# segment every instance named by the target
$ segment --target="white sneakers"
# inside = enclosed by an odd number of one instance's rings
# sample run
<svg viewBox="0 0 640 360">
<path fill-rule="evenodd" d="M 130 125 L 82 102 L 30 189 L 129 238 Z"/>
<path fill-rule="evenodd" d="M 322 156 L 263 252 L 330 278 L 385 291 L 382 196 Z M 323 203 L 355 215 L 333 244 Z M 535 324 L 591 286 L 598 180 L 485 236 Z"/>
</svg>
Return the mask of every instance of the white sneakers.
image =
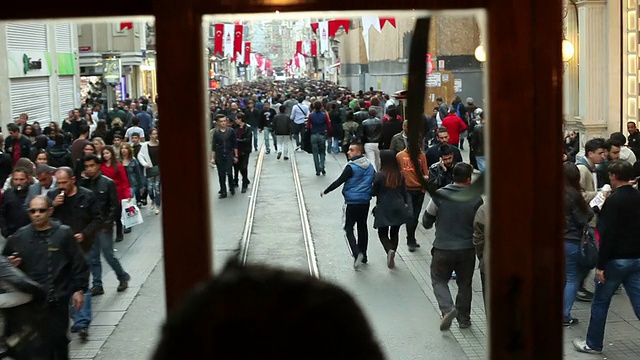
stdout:
<svg viewBox="0 0 640 360">
<path fill-rule="evenodd" d="M 363 263 L 362 261 L 364 257 L 362 253 L 359 253 L 356 257 L 354 261 L 354 262 L 353 266 L 356 271 L 360 269 L 360 268 Z"/>
<path fill-rule="evenodd" d="M 576 350 L 583 353 L 594 354 L 600 354 L 603 352 L 591 348 L 587 345 L 586 340 L 576 339 L 574 340 L 573 341 L 573 345 L 575 349 Z"/>
</svg>

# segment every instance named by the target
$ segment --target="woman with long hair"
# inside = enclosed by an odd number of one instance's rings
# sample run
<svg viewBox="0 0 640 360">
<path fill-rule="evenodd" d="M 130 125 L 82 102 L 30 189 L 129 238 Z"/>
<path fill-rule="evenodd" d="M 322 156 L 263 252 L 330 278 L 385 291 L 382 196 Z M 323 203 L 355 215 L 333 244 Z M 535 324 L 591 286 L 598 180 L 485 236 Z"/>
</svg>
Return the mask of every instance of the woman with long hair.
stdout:
<svg viewBox="0 0 640 360">
<path fill-rule="evenodd" d="M 119 242 L 123 240 L 123 234 L 132 231 L 129 229 L 123 229 L 120 215 L 122 211 L 121 206 L 121 200 L 132 198 L 130 186 L 127 175 L 127 172 L 122 164 L 117 160 L 115 152 L 111 146 L 106 146 L 102 151 L 102 162 L 100 167 L 103 175 L 114 181 L 116 187 L 118 198 L 118 208 L 116 214 L 116 242 Z"/>
<path fill-rule="evenodd" d="M 374 222 L 374 226 L 378 231 L 378 235 L 384 249 L 387 254 L 387 266 L 391 269 L 395 267 L 395 256 L 399 241 L 399 232 L 400 226 L 406 223 L 412 218 L 412 209 L 404 178 L 400 169 L 395 152 L 388 150 L 382 150 L 380 153 L 380 169 L 375 175 L 373 184 L 372 195 L 376 197 L 376 205 L 373 212 L 375 218 Z"/>
<path fill-rule="evenodd" d="M 94 137 L 91 142 L 94 146 L 96 150 L 96 155 L 101 158 L 103 153 L 103 149 L 104 149 L 106 145 L 104 140 L 103 139 L 99 137 Z"/>
<path fill-rule="evenodd" d="M 134 151 L 130 143 L 123 143 L 120 149 L 120 153 L 123 166 L 126 170 L 131 190 L 131 197 L 135 197 L 137 201 L 139 208 L 142 204 L 142 200 L 140 194 L 140 190 L 144 183 L 142 168 L 134 155 Z"/>
<path fill-rule="evenodd" d="M 565 262 L 565 279 L 564 296 L 563 319 L 563 326 L 578 324 L 579 320 L 571 317 L 571 309 L 576 298 L 577 293 L 581 285 L 584 273 L 589 270 L 583 268 L 579 265 L 580 249 L 584 232 L 588 229 L 588 224 L 590 220 L 594 215 L 581 193 L 582 189 L 580 183 L 580 174 L 579 170 L 575 164 L 570 162 L 564 162 L 565 196 L 565 215 L 566 219 L 565 224 L 564 242 Z"/>
<path fill-rule="evenodd" d="M 35 131 L 32 125 L 30 124 L 25 124 L 23 129 L 22 134 L 27 137 L 28 137 L 32 144 L 34 144 L 37 136 Z"/>
<path fill-rule="evenodd" d="M 106 139 L 109 133 L 107 128 L 107 124 L 105 120 L 98 120 L 97 123 L 96 128 L 95 130 L 91 132 L 91 139 L 99 138 Z"/>
<path fill-rule="evenodd" d="M 150 129 L 150 140 L 143 143 L 137 157 L 141 165 L 145 169 L 145 173 L 147 184 L 147 190 L 152 201 L 151 210 L 158 216 L 161 205 L 161 193 L 160 164 L 158 130 L 156 129 Z"/>
<path fill-rule="evenodd" d="M 322 104 L 320 101 L 316 101 L 313 105 L 313 112 L 309 115 L 309 119 L 307 122 L 307 129 L 311 134 L 311 144 L 314 163 L 317 177 L 321 174 L 326 175 L 325 165 L 326 149 L 326 143 L 327 135 L 331 136 L 331 123 L 328 115 L 322 108 Z"/>
</svg>

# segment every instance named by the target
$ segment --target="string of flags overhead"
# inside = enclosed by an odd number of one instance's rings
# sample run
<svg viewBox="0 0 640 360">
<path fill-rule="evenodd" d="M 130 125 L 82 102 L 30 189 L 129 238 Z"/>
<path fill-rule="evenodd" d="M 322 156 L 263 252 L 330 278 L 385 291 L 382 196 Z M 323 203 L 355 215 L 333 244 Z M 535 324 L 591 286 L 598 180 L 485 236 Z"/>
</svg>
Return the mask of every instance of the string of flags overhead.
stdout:
<svg viewBox="0 0 640 360">
<path fill-rule="evenodd" d="M 271 61 L 261 54 L 252 52 L 251 42 L 244 42 L 244 27 L 240 21 L 228 24 L 220 23 L 214 25 L 214 41 L 213 54 L 222 57 L 228 57 L 234 62 L 255 66 L 262 72 L 266 72 L 272 69 Z M 347 35 L 350 31 L 351 19 L 335 19 L 315 22 L 309 24 L 316 38 L 297 41 L 295 53 L 292 59 L 285 60 L 285 71 L 292 74 L 295 69 L 306 70 L 306 58 L 320 56 L 331 50 L 330 45 L 330 39 L 335 37 L 341 28 Z M 388 24 L 393 27 L 397 27 L 396 19 L 393 17 L 361 16 L 362 26 L 362 35 L 364 39 L 367 57 L 369 58 L 369 31 L 372 27 L 379 32 Z M 133 28 L 133 23 L 121 23 L 119 28 L 124 29 Z"/>
</svg>

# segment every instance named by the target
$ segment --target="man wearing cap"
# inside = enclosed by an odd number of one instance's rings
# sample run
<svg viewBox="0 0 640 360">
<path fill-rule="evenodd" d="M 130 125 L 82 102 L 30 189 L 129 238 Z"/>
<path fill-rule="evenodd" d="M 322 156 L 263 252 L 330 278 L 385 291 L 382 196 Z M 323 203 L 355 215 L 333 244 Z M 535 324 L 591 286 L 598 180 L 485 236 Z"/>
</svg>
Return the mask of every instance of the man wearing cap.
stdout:
<svg viewBox="0 0 640 360">
<path fill-rule="evenodd" d="M 29 186 L 28 194 L 26 199 L 25 204 L 29 204 L 29 203 L 35 196 L 42 195 L 47 195 L 48 191 L 52 189 L 56 188 L 57 180 L 54 173 L 57 169 L 46 164 L 39 164 L 36 168 L 36 174 L 37 182 Z"/>
</svg>

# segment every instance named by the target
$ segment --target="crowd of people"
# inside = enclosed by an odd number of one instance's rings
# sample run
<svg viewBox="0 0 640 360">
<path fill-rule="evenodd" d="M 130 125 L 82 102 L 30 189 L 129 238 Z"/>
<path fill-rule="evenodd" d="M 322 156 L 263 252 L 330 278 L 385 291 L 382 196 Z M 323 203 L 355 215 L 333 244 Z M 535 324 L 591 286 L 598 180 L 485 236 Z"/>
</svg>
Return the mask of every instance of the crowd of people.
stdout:
<svg viewBox="0 0 640 360">
<path fill-rule="evenodd" d="M 629 122 L 627 126 L 628 136 L 620 132 L 612 133 L 608 139 L 600 138 L 588 139 L 581 150 L 578 131 L 569 131 L 565 138 L 564 168 L 566 217 L 564 239 L 566 281 L 564 291 L 563 326 L 569 326 L 579 323 L 580 319 L 572 317 L 571 311 L 575 300 L 591 302 L 591 312 L 586 340 L 577 339 L 572 343 L 577 351 L 594 354 L 602 353 L 607 314 L 613 297 L 623 284 L 636 316 L 640 319 L 640 239 L 635 232 L 636 225 L 640 219 L 640 194 L 636 186 L 640 175 L 640 164 L 637 160 L 640 155 L 640 133 L 635 122 Z M 593 269 L 595 269 L 595 292 L 588 291 L 585 285 Z"/>
<path fill-rule="evenodd" d="M 394 269 L 401 225 L 406 225 L 406 245 L 411 253 L 421 248 L 416 235 L 427 189 L 445 195 L 465 190 L 470 185 L 473 173 L 485 170 L 484 143 L 484 111 L 475 106 L 471 97 L 465 103 L 457 96 L 449 104 L 439 98 L 433 112 L 421 119 L 420 153 L 417 157 L 410 153 L 408 141 L 408 120 L 402 118 L 402 104 L 383 92 L 374 90 L 354 92 L 328 82 L 301 80 L 282 83 L 260 83 L 240 84 L 214 91 L 211 98 L 212 129 L 210 135 L 212 164 L 216 166 L 220 184 L 219 198 L 234 194 L 241 181 L 237 174 L 242 174 L 242 193 L 248 189 L 247 167 L 249 154 L 258 150 L 258 137 L 264 133 L 265 154 L 271 154 L 271 142 L 279 159 L 288 160 L 291 151 L 306 151 L 312 154 L 316 176 L 326 176 L 325 159 L 327 153 L 342 153 L 346 155 L 347 165 L 335 181 L 320 194 L 324 196 L 341 186 L 345 202 L 345 221 L 344 228 L 356 271 L 369 261 L 367 254 L 369 229 L 367 222 L 372 198 L 376 197 L 373 226 L 387 255 L 386 262 L 389 269 Z M 460 202 L 431 199 L 424 212 L 422 223 L 427 228 L 436 228 L 431 274 L 435 292 L 443 317 L 441 329 L 446 331 L 456 317 L 461 328 L 470 327 L 471 289 L 477 249 L 481 258 L 484 245 L 483 217 L 476 221 L 476 214 L 484 202 L 479 195 L 472 201 Z M 448 283 L 454 275 L 461 291 L 454 306 Z M 464 163 L 462 156 L 466 139 L 469 147 L 470 163 Z M 474 244 L 474 224 L 476 231 Z"/>
<path fill-rule="evenodd" d="M 0 231 L 7 241 L 0 258 L 0 264 L 6 264 L 4 274 L 14 274 L 0 284 L 0 291 L 9 295 L 2 304 L 6 324 L 0 326 L 7 333 L 0 337 L 0 353 L 8 353 L 13 359 L 65 359 L 69 358 L 68 341 L 70 303 L 73 322 L 70 332 L 77 332 L 81 339 L 87 340 L 92 317 L 91 298 L 104 294 L 101 254 L 113 270 L 119 282 L 117 292 L 127 290 L 131 278 L 114 255 L 114 242 L 123 241 L 126 234 L 131 232 L 131 223 L 123 224 L 123 212 L 129 214 L 147 206 L 150 198 L 150 215 L 159 215 L 161 204 L 158 126 L 158 113 L 145 97 L 117 102 L 107 112 L 98 104 L 75 109 L 60 123 L 53 121 L 43 128 L 36 123 L 28 123 L 28 114 L 23 114 L 7 127 L 7 138 L 0 134 L 0 184 L 4 184 L 0 197 Z"/>
</svg>

